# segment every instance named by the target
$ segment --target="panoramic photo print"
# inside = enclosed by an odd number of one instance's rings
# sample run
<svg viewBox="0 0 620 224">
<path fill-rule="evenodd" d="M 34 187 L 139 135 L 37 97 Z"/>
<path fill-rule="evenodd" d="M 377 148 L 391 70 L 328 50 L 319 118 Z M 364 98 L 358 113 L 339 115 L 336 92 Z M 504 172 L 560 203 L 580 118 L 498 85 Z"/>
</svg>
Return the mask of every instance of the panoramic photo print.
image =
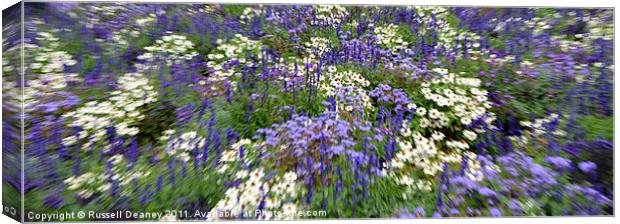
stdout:
<svg viewBox="0 0 620 224">
<path fill-rule="evenodd" d="M 3 9 L 2 70 L 2 183 L 3 214 L 21 222 L 110 221 L 362 219 L 400 219 L 462 217 L 614 216 L 614 136 L 614 8 L 606 8 L 367 5 L 140 3 L 28 2 Z"/>
</svg>

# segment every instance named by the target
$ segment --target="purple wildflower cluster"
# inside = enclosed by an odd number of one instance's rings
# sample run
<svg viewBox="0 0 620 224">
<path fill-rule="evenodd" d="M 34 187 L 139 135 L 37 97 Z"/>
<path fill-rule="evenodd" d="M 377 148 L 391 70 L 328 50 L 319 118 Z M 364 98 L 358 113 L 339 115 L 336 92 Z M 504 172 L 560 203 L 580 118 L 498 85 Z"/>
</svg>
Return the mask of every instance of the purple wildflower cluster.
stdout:
<svg viewBox="0 0 620 224">
<path fill-rule="evenodd" d="M 26 211 L 43 212 L 72 209 L 95 209 L 104 212 L 131 210 L 153 212 L 166 210 L 199 212 L 164 216 L 161 220 L 183 220 L 423 217 L 613 215 L 613 41 L 613 10 L 568 8 L 503 8 L 404 6 L 276 5 L 92 3 L 28 3 L 4 10 L 3 49 L 3 188 L 7 206 L 21 207 L 17 202 L 26 199 Z M 316 217 L 303 217 L 293 214 L 309 210 L 325 212 Z M 23 5 L 25 18 L 19 22 L 20 9 Z"/>
</svg>

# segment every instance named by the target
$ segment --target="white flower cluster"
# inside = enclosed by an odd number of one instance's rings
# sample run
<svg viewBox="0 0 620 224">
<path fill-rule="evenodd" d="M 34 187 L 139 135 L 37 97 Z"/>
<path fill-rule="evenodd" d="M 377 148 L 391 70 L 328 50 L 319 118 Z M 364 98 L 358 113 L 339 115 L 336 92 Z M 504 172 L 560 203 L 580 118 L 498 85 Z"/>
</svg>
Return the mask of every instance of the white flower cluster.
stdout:
<svg viewBox="0 0 620 224">
<path fill-rule="evenodd" d="M 532 30 L 534 35 L 539 35 L 547 32 L 551 29 L 552 29 L 551 23 L 553 19 L 554 18 L 548 17 L 535 17 L 530 20 L 526 20 L 519 18 L 513 18 L 514 20 L 513 21 L 521 21 L 526 25 L 522 27 L 521 28 L 522 31 L 528 30 Z M 504 26 L 499 26 L 495 28 L 495 31 L 500 32 L 502 31 L 503 27 Z M 512 22 L 510 19 L 505 22 Z"/>
<path fill-rule="evenodd" d="M 495 54 L 489 52 L 488 57 L 484 58 L 485 61 L 491 64 L 498 64 L 500 65 L 511 64 L 515 62 L 515 56 L 511 55 L 508 55 L 501 57 Z"/>
<path fill-rule="evenodd" d="M 7 112 L 10 111 L 14 113 L 21 112 L 22 108 L 21 106 L 22 104 L 21 90 L 15 81 L 7 79 L 6 76 L 2 76 L 2 99 L 5 105 L 3 109 Z"/>
<path fill-rule="evenodd" d="M 112 182 L 116 182 L 121 188 L 132 183 L 133 180 L 150 175 L 150 170 L 141 171 L 141 169 L 133 169 L 130 171 L 126 169 L 126 162 L 122 155 L 115 155 L 106 160 L 112 164 L 112 169 L 108 172 L 88 172 L 78 176 L 73 176 L 64 180 L 64 183 L 68 185 L 67 190 L 76 191 L 79 197 L 86 199 L 96 194 L 104 194 L 109 192 L 112 187 Z M 125 195 L 130 195 L 132 192 L 131 188 L 127 188 L 119 193 Z"/>
<path fill-rule="evenodd" d="M 562 51 L 569 52 L 575 49 L 579 48 L 588 50 L 592 49 L 592 45 L 593 41 L 600 38 L 606 40 L 613 40 L 613 23 L 605 22 L 605 19 L 613 18 L 613 13 L 609 11 L 606 11 L 596 16 L 592 16 L 587 14 L 578 17 L 574 11 L 571 11 L 564 15 L 557 13 L 550 16 L 540 17 L 535 17 L 529 20 L 518 17 L 512 17 L 502 21 L 497 22 L 497 26 L 493 29 L 497 32 L 503 31 L 506 26 L 511 23 L 521 24 L 521 31 L 532 30 L 535 35 L 548 34 L 553 28 L 553 21 L 559 19 L 566 22 L 566 24 L 576 24 L 581 21 L 583 21 L 587 24 L 585 30 L 588 32 L 575 34 L 574 38 L 582 39 L 578 41 L 572 40 L 572 36 L 569 40 L 564 36 L 552 36 L 552 40 L 559 42 L 558 45 Z M 490 22 L 494 22 L 498 19 L 494 19 Z"/>
<path fill-rule="evenodd" d="M 304 63 L 316 63 L 323 55 L 324 54 L 330 51 L 331 51 L 331 43 L 328 39 L 321 37 L 311 37 L 310 41 L 304 43 L 305 49 L 305 50 L 307 54 L 303 59 Z"/>
<path fill-rule="evenodd" d="M 521 20 L 521 18 L 516 18 L 515 20 L 524 22 L 527 26 L 521 29 L 525 29 L 525 28 L 534 30 L 534 34 L 538 35 L 551 33 L 549 30 L 553 28 L 551 25 L 554 20 L 560 19 L 564 21 L 568 24 L 576 24 L 582 21 L 587 24 L 584 30 L 588 32 L 583 33 L 579 33 L 567 38 L 567 35 L 555 35 L 551 36 L 552 44 L 555 44 L 562 52 L 571 52 L 577 49 L 591 50 L 593 45 L 593 41 L 599 38 L 606 40 L 613 40 L 613 23 L 608 23 L 603 21 L 603 17 L 613 17 L 612 13 L 605 13 L 601 15 L 593 17 L 586 14 L 578 18 L 575 12 L 572 11 L 563 16 L 557 13 L 552 16 L 540 17 L 535 17 L 530 20 Z M 574 40 L 575 37 L 581 40 Z"/>
<path fill-rule="evenodd" d="M 260 6 L 256 8 L 252 7 L 246 7 L 243 11 L 241 17 L 240 15 L 240 20 L 239 22 L 244 24 L 247 22 L 245 21 L 250 21 L 255 17 L 261 16 L 264 12 L 265 13 L 263 8 Z"/>
<path fill-rule="evenodd" d="M 553 122 L 559 122 L 559 114 L 552 113 L 544 118 L 536 119 L 532 122 L 528 121 L 521 121 L 520 124 L 526 129 L 524 135 L 532 135 L 535 137 L 541 137 L 542 135 L 549 134 L 559 137 L 566 135 L 566 132 L 556 127 L 554 131 L 549 133 L 548 125 Z"/>
<path fill-rule="evenodd" d="M 36 51 L 33 58 L 34 62 L 31 63 L 29 67 L 38 73 L 58 73 L 63 72 L 66 66 L 73 66 L 78 62 L 72 58 L 72 56 L 63 51 L 54 51 L 54 49 L 59 47 L 58 40 L 60 40 L 51 33 L 47 32 L 38 32 L 36 39 L 42 42 L 45 42 L 47 46 L 38 47 L 35 45 L 26 45 L 25 47 L 32 48 L 28 50 Z"/>
<path fill-rule="evenodd" d="M 39 74 L 38 77 L 39 78 L 27 80 L 27 85 L 24 89 L 23 101 L 24 105 L 24 109 L 28 112 L 32 111 L 36 109 L 35 105 L 39 104 L 44 97 L 52 97 L 67 86 L 69 82 L 76 82 L 81 80 L 76 73 L 45 73 L 43 74 Z"/>
<path fill-rule="evenodd" d="M 587 64 L 575 64 L 574 63 L 573 68 L 577 73 L 575 75 L 575 81 L 578 83 L 586 83 L 590 85 L 595 86 L 597 82 L 600 78 L 601 73 L 599 72 L 592 72 L 589 70 L 593 68 Z M 613 64 L 607 65 L 601 62 L 597 62 L 592 64 L 594 68 L 600 71 L 603 69 L 607 69 L 611 71 L 614 71 L 614 66 Z"/>
<path fill-rule="evenodd" d="M 371 84 L 371 83 L 360 74 L 352 71 L 346 71 L 338 72 L 336 66 L 327 66 L 327 72 L 320 77 L 320 83 L 319 88 L 325 97 L 335 96 L 337 103 L 337 112 L 343 110 L 350 113 L 356 109 L 354 104 L 358 104 L 364 107 L 360 109 L 371 110 L 375 110 L 367 91 L 363 89 Z M 353 99 L 344 99 L 337 96 L 348 97 Z"/>
<path fill-rule="evenodd" d="M 418 107 L 416 113 L 420 118 L 420 125 L 437 128 L 447 126 L 446 113 L 450 113 L 459 119 L 462 125 L 469 125 L 474 121 L 490 114 L 486 111 L 492 106 L 487 97 L 487 91 L 479 89 L 481 81 L 476 78 L 470 78 L 460 77 L 452 73 L 448 73 L 445 69 L 437 69 L 432 70 L 443 77 L 427 82 L 423 82 L 421 92 L 424 98 L 429 101 L 438 106 L 437 108 L 430 108 Z M 491 116 L 489 119 L 493 119 Z"/>
<path fill-rule="evenodd" d="M 77 74 L 64 72 L 66 66 L 72 66 L 77 63 L 67 52 L 57 50 L 60 48 L 58 39 L 52 34 L 58 30 L 50 30 L 50 32 L 38 32 L 36 38 L 41 46 L 29 43 L 23 43 L 26 57 L 27 55 L 25 68 L 31 70 L 26 72 L 30 76 L 24 80 L 23 88 L 19 87 L 21 82 L 12 79 L 20 76 L 21 67 L 15 67 L 10 61 L 20 59 L 20 45 L 10 48 L 3 38 L 4 56 L 2 59 L 2 68 L 3 74 L 2 79 L 3 99 L 6 103 L 6 111 L 19 112 L 23 108 L 25 112 L 51 112 L 42 110 L 39 106 L 51 101 L 57 101 L 63 99 L 71 100 L 68 98 L 72 96 L 77 104 L 78 99 L 67 92 L 63 91 L 72 82 L 77 82 L 81 81 Z"/>
<path fill-rule="evenodd" d="M 336 88 L 339 87 L 353 86 L 361 88 L 368 87 L 371 83 L 360 74 L 352 71 L 346 71 L 338 72 L 336 66 L 327 66 L 327 72 L 320 77 L 320 89 L 328 96 L 332 96 L 336 94 Z"/>
<path fill-rule="evenodd" d="M 77 82 L 81 80 L 76 73 L 65 73 L 64 71 L 66 66 L 73 66 L 78 62 L 71 57 L 66 51 L 58 51 L 55 49 L 59 48 L 58 38 L 49 32 L 38 32 L 36 38 L 44 45 L 40 46 L 29 44 L 23 45 L 32 57 L 28 66 L 33 76 L 25 80 L 23 99 L 24 107 L 25 111 L 34 111 L 36 105 L 45 100 L 46 97 L 53 97 L 60 91 L 66 88 L 70 82 Z M 6 86 L 10 89 L 15 89 L 10 86 Z M 6 71 L 8 69 L 2 68 Z"/>
<path fill-rule="evenodd" d="M 156 20 L 156 16 L 153 12 L 149 14 L 142 17 L 135 17 L 135 23 L 130 26 L 127 26 L 115 31 L 113 31 L 111 36 L 109 37 L 111 41 L 100 39 L 96 39 L 97 42 L 102 42 L 101 44 L 112 49 L 112 52 L 117 50 L 117 46 L 127 46 L 130 39 L 137 38 L 140 34 L 142 29 L 153 24 Z M 105 54 L 110 52 L 104 52 Z"/>
<path fill-rule="evenodd" d="M 432 182 L 431 182 L 427 180 L 417 179 L 411 178 L 410 176 L 402 175 L 396 180 L 398 184 L 407 186 L 411 186 L 416 189 L 423 192 L 430 192 L 432 189 Z"/>
<path fill-rule="evenodd" d="M 331 26 L 335 27 L 339 25 L 348 15 L 346 8 L 338 5 L 315 5 L 314 8 L 315 15 L 315 19 L 311 21 L 311 25 L 324 26 Z"/>
<path fill-rule="evenodd" d="M 88 142 L 82 146 L 84 150 L 89 150 L 97 142 L 103 139 L 106 134 L 106 128 L 110 127 L 114 127 L 117 135 L 126 136 L 128 137 L 137 135 L 139 131 L 137 127 L 131 127 L 144 118 L 144 115 L 137 109 L 146 104 L 156 101 L 158 95 L 152 86 L 148 84 L 148 79 L 139 73 L 127 73 L 118 79 L 118 90 L 111 92 L 111 96 L 108 100 L 100 102 L 94 101 L 89 102 L 77 110 L 62 115 L 69 120 L 72 127 L 79 127 L 82 129 L 77 136 L 69 136 L 62 141 L 66 146 L 77 144 L 77 140 L 88 139 Z M 108 150 L 110 146 L 106 145 L 104 150 Z"/>
<path fill-rule="evenodd" d="M 254 61 L 246 59 L 248 55 L 254 57 L 258 60 L 262 58 L 262 44 L 258 41 L 252 40 L 240 34 L 236 34 L 234 38 L 227 43 L 220 39 L 217 40 L 218 47 L 216 48 L 214 53 L 207 55 L 208 61 L 206 65 L 214 71 L 208 78 L 208 82 L 215 82 L 230 81 L 232 86 L 236 86 L 234 81 L 228 79 L 240 70 L 234 68 L 240 68 L 244 66 L 254 66 Z M 237 67 L 226 68 L 226 66 L 230 66 L 231 62 L 239 62 Z M 205 82 L 200 85 L 205 85 L 208 83 Z M 219 88 L 214 86 L 211 88 Z"/>
<path fill-rule="evenodd" d="M 390 24 L 386 26 L 378 26 L 374 28 L 374 32 L 377 42 L 382 46 L 388 49 L 391 49 L 392 53 L 396 54 L 399 50 L 407 48 L 409 43 L 403 40 L 402 36 L 397 33 L 399 28 L 398 25 Z"/>
<path fill-rule="evenodd" d="M 187 12 L 187 14 L 191 16 L 204 14 L 211 15 L 216 12 L 217 8 L 218 10 L 219 5 L 215 4 L 202 4 L 204 5 L 199 5 L 196 7 L 188 7 Z"/>
<path fill-rule="evenodd" d="M 254 143 L 249 139 L 242 139 L 231 145 L 231 149 L 224 151 L 223 155 L 222 156 L 221 161 L 226 163 L 230 162 L 234 162 L 238 161 L 239 151 L 241 147 L 245 147 L 250 146 Z M 225 166 L 228 164 L 222 164 L 220 168 L 222 170 L 227 170 L 228 166 Z"/>
<path fill-rule="evenodd" d="M 116 31 L 113 31 L 111 37 L 111 42 L 100 39 L 96 39 L 97 42 L 103 42 L 102 45 L 106 46 L 115 51 L 119 45 L 124 46 L 128 46 L 128 40 L 139 37 L 141 30 L 146 29 L 145 27 L 147 27 L 155 23 L 156 19 L 155 13 L 151 13 L 142 17 L 135 17 L 135 25 L 127 26 Z"/>
<path fill-rule="evenodd" d="M 283 175 L 267 176 L 263 167 L 258 167 L 252 170 L 245 168 L 255 160 L 253 149 L 260 146 L 265 142 L 255 143 L 248 139 L 242 139 L 231 145 L 230 149 L 224 151 L 220 159 L 220 163 L 217 172 L 223 174 L 228 175 L 235 179 L 241 181 L 240 185 L 230 188 L 226 191 L 224 199 L 220 200 L 212 211 L 213 214 L 219 214 L 219 212 L 228 212 L 231 216 L 225 218 L 235 218 L 244 215 L 244 211 L 257 212 L 250 215 L 256 216 L 257 219 L 287 219 L 296 218 L 292 215 L 297 210 L 297 206 L 294 202 L 298 195 L 297 176 L 295 172 L 287 172 Z M 217 220 L 224 217 L 215 215 L 207 218 L 210 220 Z M 260 212 L 258 212 L 259 205 L 264 202 L 264 206 Z M 243 147 L 244 151 L 243 157 L 240 153 Z"/>
<path fill-rule="evenodd" d="M 454 37 L 458 42 L 457 46 L 460 50 L 464 47 L 468 48 L 467 49 L 467 53 L 473 57 L 476 57 L 472 59 L 477 59 L 478 56 L 482 54 L 480 47 L 480 41 L 481 37 L 475 33 L 466 31 L 458 31 L 458 35 Z M 444 46 L 449 46 L 446 44 L 452 44 L 453 48 L 454 46 L 454 42 L 447 42 L 452 38 L 447 35 L 440 39 L 441 40 L 446 40 L 446 42 L 444 42 Z M 462 56 L 459 53 L 458 57 Z"/>
<path fill-rule="evenodd" d="M 439 152 L 434 139 L 425 137 L 418 132 L 417 132 L 404 136 L 406 138 L 413 137 L 413 142 L 398 140 L 398 143 L 400 150 L 396 155 L 394 159 L 390 161 L 389 168 L 396 170 L 404 169 L 406 164 L 417 167 L 427 175 L 434 175 L 438 172 L 443 170 L 442 163 L 436 159 Z"/>
<path fill-rule="evenodd" d="M 425 24 L 420 30 L 421 34 L 425 34 L 432 29 L 436 30 L 438 40 L 438 45 L 443 47 L 446 49 L 451 49 L 455 47 L 455 45 L 459 48 L 467 47 L 469 53 L 474 54 L 479 54 L 480 40 L 481 37 L 475 33 L 464 30 L 460 30 L 452 25 L 448 23 L 449 12 L 446 7 L 426 6 L 416 6 L 414 7 L 416 14 L 416 20 L 418 23 Z M 457 57 L 461 57 L 460 53 Z M 462 41 L 466 40 L 464 44 Z"/>
<path fill-rule="evenodd" d="M 80 23 L 85 25 L 86 28 L 92 29 L 96 26 L 115 30 L 122 24 L 124 28 L 136 25 L 141 27 L 154 22 L 155 15 L 153 14 L 161 15 L 165 13 L 164 9 L 159 9 L 154 13 L 150 13 L 146 15 L 147 11 L 143 10 L 140 5 L 128 3 L 110 3 L 106 4 L 80 4 L 75 8 L 66 14 Z M 122 21 L 118 21 L 119 15 L 128 18 Z M 133 27 L 126 30 L 136 31 Z M 145 15 L 151 18 L 139 18 Z"/>
<path fill-rule="evenodd" d="M 225 198 L 218 202 L 213 211 L 227 211 L 234 216 L 228 218 L 234 218 L 246 211 L 257 211 L 260 204 L 264 202 L 264 207 L 261 212 L 257 212 L 255 218 L 267 220 L 276 219 L 292 219 L 296 217 L 294 215 L 297 210 L 297 205 L 293 202 L 297 195 L 297 183 L 296 185 L 297 175 L 293 172 L 288 172 L 281 176 L 274 177 L 267 180 L 264 172 L 264 168 L 260 167 L 249 172 L 246 170 L 241 170 L 236 173 L 236 178 L 244 180 L 239 186 L 230 188 L 225 192 Z M 222 217 L 212 216 L 209 220 L 216 220 Z"/>
<path fill-rule="evenodd" d="M 417 178 L 413 178 L 407 175 L 401 175 L 400 177 L 396 177 L 396 183 L 398 184 L 406 187 L 405 191 L 402 194 L 402 198 L 406 200 L 410 198 L 412 194 L 413 195 L 417 193 L 427 193 L 431 191 L 432 191 L 433 184 L 431 181 Z"/>
<path fill-rule="evenodd" d="M 444 113 L 436 109 L 431 109 L 431 110 L 427 112 L 427 110 L 423 107 L 418 107 L 415 112 L 417 116 L 423 117 L 419 120 L 419 126 L 422 128 L 440 128 L 448 126 L 449 122 L 449 120 L 448 116 Z M 428 118 L 424 117 L 424 116 L 428 115 Z"/>
<path fill-rule="evenodd" d="M 169 65 L 173 63 L 180 63 L 185 60 L 190 60 L 199 54 L 193 50 L 194 45 L 186 36 L 180 35 L 172 34 L 172 32 L 167 32 L 168 35 L 164 36 L 160 39 L 155 41 L 157 42 L 154 45 L 143 48 L 148 52 L 138 56 L 139 60 L 153 61 L 154 58 L 159 56 L 163 57 Z"/>
<path fill-rule="evenodd" d="M 199 12 L 208 13 L 212 13 L 217 9 L 219 5 L 213 4 L 206 4 L 206 5 L 198 10 Z"/>
<path fill-rule="evenodd" d="M 252 161 L 249 155 L 252 152 L 248 151 L 255 148 L 257 144 L 248 139 L 242 139 L 231 145 L 230 149 L 224 151 L 220 159 L 220 163 L 216 172 L 224 174 L 234 169 L 232 168 L 240 164 L 248 164 Z M 245 157 L 241 161 L 240 151 L 242 146 L 246 150 Z M 243 174 L 237 174 L 237 178 L 242 178 Z"/>
<path fill-rule="evenodd" d="M 465 170 L 465 176 L 472 180 L 476 181 L 480 181 L 484 179 L 484 175 L 482 172 L 483 170 L 481 164 L 477 158 L 478 157 L 475 153 L 468 151 L 467 151 L 462 154 L 464 158 L 459 160 L 459 163 L 466 159 L 467 166 Z M 490 166 L 488 165 L 485 166 L 485 169 L 492 169 L 496 170 L 499 169 L 492 164 Z"/>
<path fill-rule="evenodd" d="M 135 21 L 136 25 L 143 27 L 153 23 L 156 21 L 156 15 L 153 13 L 151 13 L 146 16 L 142 18 L 137 18 Z"/>
<path fill-rule="evenodd" d="M 124 4 L 118 3 L 113 3 L 111 4 L 90 4 L 86 6 L 88 11 L 96 13 L 100 13 L 101 15 L 108 16 L 115 16 L 122 12 L 128 11 L 128 7 Z"/>
<path fill-rule="evenodd" d="M 585 15 L 582 19 L 587 22 L 588 32 L 587 34 L 583 34 L 580 36 L 576 36 L 583 38 L 587 45 L 591 46 L 594 40 L 601 38 L 601 39 L 610 41 L 614 39 L 614 23 L 605 22 L 601 17 L 614 18 L 614 13 L 611 11 L 606 11 L 604 10 L 603 14 L 599 17 L 593 17 L 589 15 Z"/>
<path fill-rule="evenodd" d="M 548 142 L 548 137 L 555 137 L 560 138 L 566 136 L 566 131 L 562 130 L 561 124 L 567 120 L 562 119 L 559 115 L 555 113 L 550 113 L 547 117 L 536 119 L 533 121 L 519 121 L 520 125 L 523 126 L 523 131 L 521 135 L 512 136 L 508 136 L 512 143 L 519 147 L 524 148 L 530 148 L 527 146 L 532 146 L 535 148 L 545 148 L 547 144 L 542 144 Z"/>
<path fill-rule="evenodd" d="M 584 39 L 580 40 L 581 41 L 575 40 L 568 40 L 563 36 L 551 36 L 552 44 L 556 47 L 558 47 L 561 51 L 566 53 L 570 53 L 576 50 L 583 49 L 587 51 L 591 51 L 593 45 L 594 37 L 599 38 L 601 38 L 607 40 L 608 38 L 601 37 L 597 37 L 593 35 L 579 34 L 576 35 Z M 593 28 L 591 29 L 595 29 L 597 28 Z"/>
<path fill-rule="evenodd" d="M 566 40 L 565 37 L 561 36 L 551 36 L 552 44 L 554 44 L 556 48 L 557 47 L 563 52 L 568 53 L 572 52 L 578 49 L 587 49 L 591 47 L 593 45 L 586 44 L 585 42 L 572 40 Z"/>
<path fill-rule="evenodd" d="M 21 76 L 21 66 L 19 66 L 21 59 L 21 44 L 9 44 L 6 38 L 2 38 L 2 92 L 3 112 L 5 112 L 5 117 L 9 117 L 6 115 L 9 111 L 13 114 L 18 114 L 22 112 L 22 106 L 23 98 L 20 86 L 21 80 L 19 79 Z M 3 29 L 9 29 L 8 27 Z"/>
<path fill-rule="evenodd" d="M 335 96 L 336 104 L 336 111 L 340 117 L 344 114 L 354 112 L 358 113 L 358 115 L 363 115 L 357 112 L 361 112 L 370 111 L 374 111 L 374 107 L 369 96 L 368 95 L 367 91 L 359 87 L 353 86 L 344 86 L 342 87 L 337 87 Z"/>
<path fill-rule="evenodd" d="M 403 180 L 404 177 L 410 178 L 411 173 L 420 170 L 425 175 L 432 177 L 443 170 L 443 164 L 445 163 L 456 166 L 461 165 L 463 160 L 467 160 L 466 176 L 473 180 L 481 180 L 483 176 L 480 170 L 481 168 L 476 154 L 465 150 L 470 146 L 466 143 L 446 140 L 446 145 L 458 143 L 459 147 L 453 147 L 447 150 L 438 150 L 439 143 L 445 138 L 443 133 L 435 131 L 428 139 L 418 132 L 411 133 L 408 128 L 409 124 L 405 123 L 401 131 L 402 139 L 398 141 L 400 150 L 396 155 L 394 159 L 390 162 L 389 167 L 392 172 L 388 174 L 395 175 L 400 172 L 401 174 L 397 182 L 404 185 L 411 185 L 412 183 Z M 411 142 L 407 141 L 410 137 L 414 140 Z M 425 190 L 418 186 L 419 190 Z"/>
<path fill-rule="evenodd" d="M 170 139 L 177 131 L 170 129 L 163 132 L 165 133 L 160 137 L 160 141 L 167 142 L 165 150 L 167 154 L 176 157 L 185 162 L 189 161 L 191 157 L 190 152 L 196 148 L 201 149 L 205 146 L 206 140 L 204 137 L 198 135 L 195 131 L 191 131 L 185 132 L 181 134 L 177 137 Z"/>
<path fill-rule="evenodd" d="M 288 82 L 297 80 L 302 81 L 299 79 L 305 79 L 307 74 L 314 74 L 318 68 L 318 64 L 309 64 L 307 68 L 301 59 L 294 57 L 289 57 L 287 61 L 285 62 L 284 58 L 281 58 L 276 66 L 282 73 L 287 73 L 277 77 L 278 80 Z"/>
<path fill-rule="evenodd" d="M 91 172 L 87 172 L 79 176 L 70 177 L 63 182 L 68 185 L 67 189 L 72 191 L 79 190 L 78 195 L 83 198 L 90 198 L 94 193 L 99 192 L 106 192 L 111 188 L 111 184 L 107 183 L 107 178 L 103 175 L 97 175 Z"/>
<path fill-rule="evenodd" d="M 474 121 L 480 119 L 489 126 L 495 119 L 492 113 L 486 111 L 491 107 L 486 96 L 487 92 L 478 88 L 480 84 L 480 80 L 473 78 L 464 78 L 450 73 L 444 69 L 433 69 L 440 77 L 422 83 L 419 93 L 422 97 L 417 103 L 421 103 L 425 106 L 419 106 L 412 103 L 409 107 L 415 109 L 416 116 L 413 121 L 404 121 L 398 141 L 399 149 L 394 158 L 388 164 L 390 175 L 397 176 L 401 179 L 405 176 L 432 177 L 443 170 L 443 163 L 452 166 L 459 166 L 465 160 L 467 164 L 466 175 L 473 180 L 480 180 L 484 177 L 480 171 L 481 167 L 476 154 L 469 151 L 470 143 L 476 140 L 479 134 L 484 132 L 483 127 L 467 127 Z M 412 132 L 411 125 L 417 123 L 417 128 Z"/>
</svg>

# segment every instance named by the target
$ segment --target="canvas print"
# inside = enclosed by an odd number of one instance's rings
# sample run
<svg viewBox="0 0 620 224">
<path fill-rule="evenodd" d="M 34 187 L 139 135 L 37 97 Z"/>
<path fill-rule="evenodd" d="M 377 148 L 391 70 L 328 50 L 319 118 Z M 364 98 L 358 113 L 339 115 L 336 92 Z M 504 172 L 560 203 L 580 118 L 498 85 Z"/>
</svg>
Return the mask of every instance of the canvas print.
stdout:
<svg viewBox="0 0 620 224">
<path fill-rule="evenodd" d="M 427 6 L 405 5 L 356 5 L 149 3 L 24 2 L 3 10 L 2 71 L 3 214 L 17 220 L 31 222 L 173 220 L 210 220 L 389 219 L 405 218 L 575 216 L 613 216 L 613 162 L 614 8 Z"/>
</svg>

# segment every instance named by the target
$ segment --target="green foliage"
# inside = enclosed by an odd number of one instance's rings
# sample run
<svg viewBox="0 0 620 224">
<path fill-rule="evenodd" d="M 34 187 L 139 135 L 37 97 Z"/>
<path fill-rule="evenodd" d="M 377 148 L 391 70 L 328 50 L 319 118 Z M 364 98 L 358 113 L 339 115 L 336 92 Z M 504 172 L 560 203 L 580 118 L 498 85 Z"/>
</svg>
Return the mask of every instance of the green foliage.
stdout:
<svg viewBox="0 0 620 224">
<path fill-rule="evenodd" d="M 596 139 L 603 139 L 611 141 L 613 140 L 614 127 L 613 126 L 614 122 L 614 118 L 612 117 L 585 116 L 583 116 L 576 118 L 579 125 L 585 128 L 586 138 L 588 141 Z"/>
</svg>

